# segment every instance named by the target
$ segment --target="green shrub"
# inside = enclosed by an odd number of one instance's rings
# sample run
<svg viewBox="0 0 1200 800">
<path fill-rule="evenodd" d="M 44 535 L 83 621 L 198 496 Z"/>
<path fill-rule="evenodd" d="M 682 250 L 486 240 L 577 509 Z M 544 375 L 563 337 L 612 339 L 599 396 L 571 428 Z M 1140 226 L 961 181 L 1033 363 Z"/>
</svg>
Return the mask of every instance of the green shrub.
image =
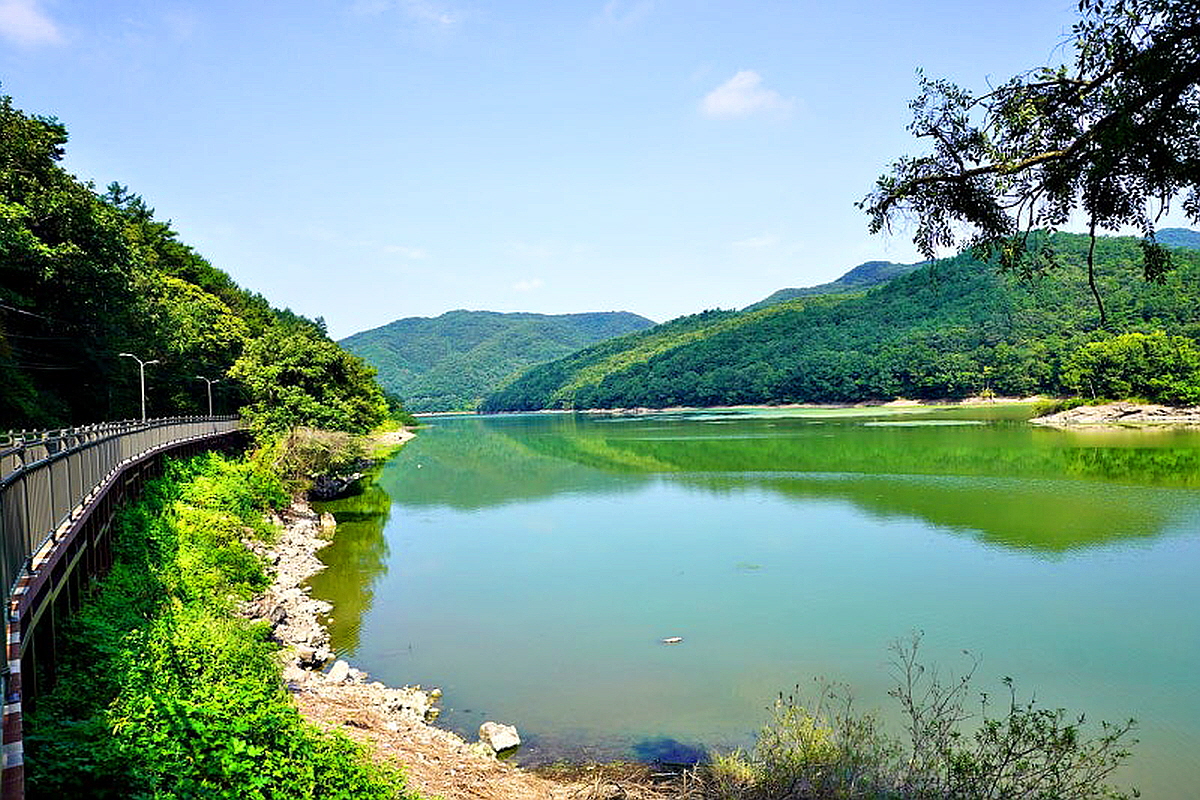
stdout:
<svg viewBox="0 0 1200 800">
<path fill-rule="evenodd" d="M 1067 401 L 1059 398 L 1045 398 L 1035 401 L 1032 407 L 1032 414 L 1034 418 L 1046 416 L 1060 412 L 1066 409 L 1067 405 Z"/>
</svg>

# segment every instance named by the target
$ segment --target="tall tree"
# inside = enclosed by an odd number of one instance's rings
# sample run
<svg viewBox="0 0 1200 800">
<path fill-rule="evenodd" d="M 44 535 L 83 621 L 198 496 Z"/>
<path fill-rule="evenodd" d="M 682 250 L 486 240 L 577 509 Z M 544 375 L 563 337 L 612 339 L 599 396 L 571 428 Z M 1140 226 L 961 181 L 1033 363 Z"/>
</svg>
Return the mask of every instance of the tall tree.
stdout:
<svg viewBox="0 0 1200 800">
<path fill-rule="evenodd" d="M 367 432 L 386 418 L 388 404 L 381 388 L 375 382 L 373 369 L 329 340 L 320 323 L 297 318 L 289 320 L 282 315 L 280 321 L 246 345 L 243 353 L 228 372 L 229 377 L 240 383 L 248 393 L 249 402 L 240 410 L 257 436 L 266 437 L 283 432 L 298 425 L 361 433 Z"/>
<path fill-rule="evenodd" d="M 871 216 L 870 231 L 889 230 L 895 220 L 916 220 L 914 243 L 931 259 L 938 248 L 955 246 L 961 241 L 998 256 L 1001 268 L 1032 271 L 1038 267 L 1042 246 L 1031 247 L 1030 230 L 1062 226 L 1078 211 L 1085 216 L 1093 242 L 1097 231 L 1136 226 L 1144 233 L 1144 278 L 1158 282 L 1171 265 L 1169 252 L 1155 241 L 1155 222 L 1183 194 L 1182 207 L 1193 222 L 1200 221 L 1200 8 L 1198 0 L 1079 0 L 1080 20 L 1072 27 L 1073 66 L 1042 67 L 1016 76 L 997 88 L 979 95 L 947 81 L 920 77 L 921 92 L 910 104 L 914 117 L 908 129 L 918 138 L 930 140 L 931 152 L 895 161 L 860 205 Z M 1089 284 L 1104 327 L 1108 321 L 1088 252 Z"/>
</svg>

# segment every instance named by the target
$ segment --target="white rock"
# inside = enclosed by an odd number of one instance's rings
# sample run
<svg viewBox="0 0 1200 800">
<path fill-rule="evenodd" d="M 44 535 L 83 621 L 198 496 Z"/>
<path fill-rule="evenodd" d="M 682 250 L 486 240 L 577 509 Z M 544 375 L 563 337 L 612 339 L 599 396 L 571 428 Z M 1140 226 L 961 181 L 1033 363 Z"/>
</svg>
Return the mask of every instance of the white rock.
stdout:
<svg viewBox="0 0 1200 800">
<path fill-rule="evenodd" d="M 330 682 L 339 683 L 344 683 L 350 674 L 350 666 L 346 661 L 339 659 L 332 666 L 326 676 Z"/>
<path fill-rule="evenodd" d="M 517 729 L 513 726 L 487 721 L 480 726 L 479 733 L 480 741 L 489 746 L 493 751 L 498 753 L 519 746 L 520 740 Z"/>
</svg>

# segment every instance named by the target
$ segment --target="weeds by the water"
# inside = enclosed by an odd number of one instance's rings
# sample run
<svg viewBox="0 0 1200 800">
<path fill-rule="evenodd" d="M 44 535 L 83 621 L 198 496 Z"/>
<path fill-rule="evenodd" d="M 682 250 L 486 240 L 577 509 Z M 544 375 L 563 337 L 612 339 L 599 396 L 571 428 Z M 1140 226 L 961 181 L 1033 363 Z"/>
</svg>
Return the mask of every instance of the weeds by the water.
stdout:
<svg viewBox="0 0 1200 800">
<path fill-rule="evenodd" d="M 286 489 L 293 494 L 299 494 L 310 486 L 314 477 L 324 474 L 333 475 L 351 471 L 367 457 L 367 445 L 364 436 L 337 431 L 298 427 L 262 446 L 254 458 L 280 477 Z"/>
<path fill-rule="evenodd" d="M 854 711 L 849 692 L 837 685 L 821 683 L 810 701 L 798 694 L 779 696 L 753 750 L 715 756 L 711 769 L 712 794 L 727 800 L 806 798 L 911 798 L 923 800 L 997 800 L 1015 798 L 1046 800 L 1081 800 L 1138 796 L 1109 787 L 1105 781 L 1129 755 L 1133 720 L 1117 725 L 1102 723 L 1098 731 L 1086 734 L 1084 716 L 1070 717 L 1064 710 L 1040 708 L 1032 701 L 1020 703 L 1010 678 L 1003 681 L 1009 696 L 1001 715 L 992 716 L 990 699 L 982 694 L 978 724 L 971 734 L 963 728 L 975 715 L 966 710 L 975 666 L 962 675 L 945 681 L 918 661 L 919 635 L 893 646 L 897 684 L 890 694 L 901 703 L 909 741 L 904 744 L 883 732 L 874 715 Z"/>
</svg>

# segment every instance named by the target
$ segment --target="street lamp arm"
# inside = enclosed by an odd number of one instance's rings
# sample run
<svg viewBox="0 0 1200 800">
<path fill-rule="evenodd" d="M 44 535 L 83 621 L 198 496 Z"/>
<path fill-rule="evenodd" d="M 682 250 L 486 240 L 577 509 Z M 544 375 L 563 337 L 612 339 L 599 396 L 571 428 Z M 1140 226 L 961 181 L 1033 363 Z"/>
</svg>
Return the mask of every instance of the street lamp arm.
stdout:
<svg viewBox="0 0 1200 800">
<path fill-rule="evenodd" d="M 196 375 L 195 378 L 205 381 L 208 395 L 208 403 L 209 417 L 213 417 L 212 392 L 212 385 L 220 382 L 221 379 L 210 379 L 201 375 Z"/>
<path fill-rule="evenodd" d="M 136 355 L 126 352 L 121 352 L 117 356 L 131 358 L 138 362 L 139 366 L 142 417 L 142 421 L 146 422 L 145 385 L 145 366 L 160 363 L 159 359 L 153 359 L 148 361 L 144 361 Z"/>
</svg>

